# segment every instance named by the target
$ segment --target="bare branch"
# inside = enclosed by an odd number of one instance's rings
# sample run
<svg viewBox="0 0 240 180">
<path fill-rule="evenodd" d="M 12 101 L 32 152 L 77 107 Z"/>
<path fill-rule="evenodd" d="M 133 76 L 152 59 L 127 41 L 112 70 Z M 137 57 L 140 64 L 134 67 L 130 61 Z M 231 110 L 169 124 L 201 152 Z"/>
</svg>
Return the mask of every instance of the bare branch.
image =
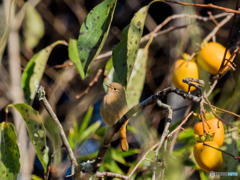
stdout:
<svg viewBox="0 0 240 180">
<path fill-rule="evenodd" d="M 115 173 L 109 172 L 96 172 L 95 177 L 101 178 L 106 177 L 118 178 L 121 179 L 125 180 L 129 180 L 131 179 L 127 176 Z"/>
<path fill-rule="evenodd" d="M 134 167 L 128 174 L 129 174 L 128 177 L 131 177 L 135 172 L 139 166 L 142 162 L 142 161 L 146 159 L 146 157 L 148 154 L 149 153 L 155 149 L 158 145 L 160 143 L 157 143 L 155 144 L 142 155 L 142 156 Z"/>
<path fill-rule="evenodd" d="M 76 158 L 69 144 L 66 136 L 62 126 L 58 118 L 54 112 L 51 106 L 45 96 L 45 92 L 43 88 L 44 87 L 39 87 L 38 92 L 38 98 L 39 100 L 43 105 L 49 114 L 56 124 L 58 129 L 59 129 L 60 133 L 63 143 L 66 148 L 72 164 L 72 170 L 71 172 L 73 176 L 75 173 L 75 167 L 79 166 L 78 165 Z"/>
<path fill-rule="evenodd" d="M 168 110 L 168 115 L 164 129 L 160 140 L 156 150 L 155 153 L 155 161 L 158 162 L 159 158 L 159 153 L 162 146 L 167 137 L 169 129 L 172 119 L 173 114 L 173 110 L 172 110 L 171 106 L 168 105 L 163 103 L 159 100 L 157 100 L 157 102 L 158 106 Z M 153 174 L 152 179 L 155 180 L 156 178 L 157 167 L 155 164 L 155 167 L 153 169 Z"/>
<path fill-rule="evenodd" d="M 208 8 L 217 9 L 230 13 L 240 14 L 240 11 L 228 8 L 227 8 L 220 6 L 215 5 L 210 3 L 208 4 L 191 3 L 177 1 L 171 0 L 167 0 L 164 2 L 172 3 L 185 6 L 192 6 L 201 7 Z"/>
<path fill-rule="evenodd" d="M 181 129 L 183 125 L 187 122 L 189 118 L 193 113 L 193 111 L 191 111 L 183 120 L 178 126 L 179 127 L 177 127 L 170 133 L 169 133 L 167 137 L 170 137 L 175 133 Z"/>
<path fill-rule="evenodd" d="M 218 24 L 211 32 L 212 33 L 208 34 L 208 36 L 204 38 L 203 42 L 202 40 L 202 45 L 207 42 L 214 36 L 215 36 L 215 35 L 219 30 L 222 26 L 223 26 L 232 18 L 234 14 L 230 14 L 219 23 Z"/>
<path fill-rule="evenodd" d="M 182 18 L 190 18 L 200 20 L 205 22 L 208 21 L 212 20 L 212 18 L 217 19 L 222 18 L 228 15 L 228 13 L 219 13 L 221 14 L 213 15 L 210 17 L 205 17 L 196 15 L 184 14 L 179 14 L 170 16 L 167 18 L 160 24 L 156 27 L 155 28 L 153 31 L 146 35 L 142 37 L 141 42 L 141 43 L 145 42 L 150 39 L 150 38 L 153 33 L 153 37 L 157 37 L 158 36 L 172 31 L 181 28 L 185 27 L 188 25 L 184 25 L 175 27 L 170 27 L 164 30 L 160 31 L 160 29 L 161 29 L 171 21 L 175 19 Z M 112 51 L 108 51 L 106 52 L 101 54 L 96 57 L 95 60 L 98 60 L 113 56 L 112 55 Z"/>
</svg>

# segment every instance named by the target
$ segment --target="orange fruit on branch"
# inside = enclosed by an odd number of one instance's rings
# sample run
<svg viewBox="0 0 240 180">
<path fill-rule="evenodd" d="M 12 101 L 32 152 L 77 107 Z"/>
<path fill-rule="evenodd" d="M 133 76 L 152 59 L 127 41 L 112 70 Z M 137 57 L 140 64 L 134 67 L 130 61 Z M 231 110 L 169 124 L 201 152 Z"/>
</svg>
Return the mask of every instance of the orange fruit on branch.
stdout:
<svg viewBox="0 0 240 180">
<path fill-rule="evenodd" d="M 175 62 L 173 69 L 172 80 L 175 87 L 180 89 L 186 92 L 188 91 L 188 90 L 192 91 L 196 89 L 196 87 L 191 86 L 190 89 L 188 84 L 183 82 L 184 79 L 187 78 L 199 79 L 199 76 L 198 67 L 194 59 L 191 60 L 179 59 Z"/>
<path fill-rule="evenodd" d="M 194 133 L 201 137 L 202 136 L 207 135 L 211 135 L 212 137 L 212 141 L 216 142 L 219 145 L 217 146 L 221 146 L 223 144 L 224 140 L 224 126 L 222 122 L 218 119 L 214 117 L 212 118 L 204 121 L 206 122 L 202 123 L 204 122 L 199 122 L 194 125 Z M 204 130 L 205 128 L 205 132 L 204 134 Z"/>
<path fill-rule="evenodd" d="M 218 73 L 222 74 L 228 70 L 230 69 L 230 62 L 226 62 L 223 69 L 219 72 L 221 64 L 222 64 L 225 53 L 226 48 L 222 45 L 216 42 L 210 42 L 206 44 L 205 44 L 198 53 L 197 59 L 197 63 L 198 63 L 200 67 L 206 71 L 211 74 L 218 74 Z M 231 55 L 229 51 L 227 51 L 225 58 L 232 62 L 233 61 L 233 57 L 231 60 Z"/>
<path fill-rule="evenodd" d="M 223 159 L 222 152 L 213 148 L 219 148 L 218 144 L 216 142 L 212 141 L 209 141 L 205 142 L 197 143 L 194 145 L 194 149 L 193 151 L 195 160 L 197 162 L 201 169 L 207 172 L 214 171 L 219 171 L 220 169 L 223 165 Z M 210 145 L 209 146 L 204 145 L 204 143 Z"/>
</svg>

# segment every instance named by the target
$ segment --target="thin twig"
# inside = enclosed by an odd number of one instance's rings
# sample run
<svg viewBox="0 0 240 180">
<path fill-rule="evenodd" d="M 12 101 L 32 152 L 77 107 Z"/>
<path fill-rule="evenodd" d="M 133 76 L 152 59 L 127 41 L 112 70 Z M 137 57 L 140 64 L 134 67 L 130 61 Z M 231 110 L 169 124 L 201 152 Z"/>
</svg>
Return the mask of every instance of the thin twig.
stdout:
<svg viewBox="0 0 240 180">
<path fill-rule="evenodd" d="M 73 176 L 75 173 L 75 167 L 79 166 L 78 165 L 76 158 L 69 144 L 66 136 L 62 126 L 58 118 L 54 112 L 51 106 L 45 96 L 45 92 L 43 88 L 44 87 L 39 87 L 38 92 L 38 98 L 40 102 L 42 102 L 43 105 L 49 114 L 56 124 L 58 129 L 59 129 L 61 138 L 70 158 L 72 166 L 72 170 L 71 172 Z"/>
<path fill-rule="evenodd" d="M 92 79 L 88 85 L 88 87 L 84 90 L 85 91 L 80 94 L 76 96 L 76 99 L 80 99 L 83 95 L 86 95 L 93 86 L 94 84 L 98 82 L 99 79 L 101 74 L 103 73 L 103 69 L 99 69 L 96 74 L 94 78 L 93 77 L 93 81 Z"/>
<path fill-rule="evenodd" d="M 211 32 L 211 33 L 208 34 L 208 36 L 206 36 L 202 42 L 202 46 L 203 45 L 207 42 L 214 36 L 215 36 L 215 35 L 219 30 L 222 26 L 223 26 L 232 18 L 234 14 L 230 14 L 220 22 L 218 24 Z"/>
<path fill-rule="evenodd" d="M 217 148 L 208 144 L 203 142 L 203 145 L 210 147 L 223 153 L 231 157 L 236 160 L 240 160 L 240 156 L 236 156 L 219 148 Z"/>
<path fill-rule="evenodd" d="M 157 143 L 155 144 L 142 155 L 142 156 L 134 167 L 128 174 L 129 179 L 135 172 L 142 162 L 144 160 L 145 160 L 147 155 L 157 147 L 159 143 Z"/>
<path fill-rule="evenodd" d="M 196 15 L 186 14 L 177 14 L 170 16 L 163 21 L 162 23 L 155 27 L 155 29 L 151 32 L 143 37 L 142 36 L 141 42 L 145 42 L 146 40 L 150 39 L 151 34 L 155 34 L 159 31 L 171 21 L 176 19 L 183 18 L 187 18 L 200 20 L 205 22 L 211 20 L 211 18 L 209 17 L 205 17 Z M 228 15 L 227 13 L 222 13 L 220 14 L 219 14 L 212 16 L 216 19 L 224 17 Z"/>
<path fill-rule="evenodd" d="M 191 111 L 184 119 L 178 126 L 179 127 L 177 127 L 170 133 L 169 133 L 167 137 L 170 137 L 175 133 L 182 128 L 183 125 L 187 122 L 189 118 L 193 113 L 193 111 Z"/>
<path fill-rule="evenodd" d="M 159 100 L 157 100 L 157 102 L 158 106 L 168 110 L 168 114 L 165 126 L 161 137 L 159 143 L 155 152 L 155 161 L 158 162 L 159 158 L 159 153 L 162 146 L 167 137 L 169 129 L 172 119 L 173 115 L 173 111 L 171 107 L 171 106 L 168 105 L 163 103 Z M 155 167 L 153 169 L 153 174 L 152 179 L 154 180 L 156 179 L 157 165 L 155 165 Z"/>
<path fill-rule="evenodd" d="M 207 8 L 218 9 L 229 13 L 233 13 L 240 14 L 240 11 L 228 8 L 222 7 L 223 6 L 218 6 L 210 3 L 208 4 L 191 3 L 176 1 L 170 0 L 166 0 L 165 2 L 172 3 L 185 6 L 191 6 L 202 7 Z"/>
<path fill-rule="evenodd" d="M 210 87 L 208 91 L 208 92 L 205 93 L 205 96 L 206 98 L 209 97 L 212 92 L 216 86 L 218 82 L 218 78 L 217 80 L 216 78 Z"/>
<path fill-rule="evenodd" d="M 207 12 L 209 16 L 215 25 L 217 26 L 218 24 L 217 20 L 215 19 L 211 11 L 209 11 Z"/>
<path fill-rule="evenodd" d="M 109 172 L 96 172 L 95 177 L 101 178 L 106 177 L 118 178 L 121 179 L 125 180 L 129 180 L 131 179 L 127 176 L 115 173 Z"/>
<path fill-rule="evenodd" d="M 168 116 L 166 122 L 166 126 L 165 124 L 164 130 L 162 134 L 161 138 L 159 142 L 159 144 L 156 150 L 156 159 L 158 159 L 158 155 L 163 143 L 166 138 L 167 138 L 170 125 L 172 120 L 173 112 L 171 106 L 168 105 L 163 103 L 159 100 L 157 102 L 158 106 L 168 110 Z"/>
<path fill-rule="evenodd" d="M 240 118 L 240 115 L 230 111 L 220 108 L 209 103 L 205 102 L 204 103 L 206 104 L 210 106 L 210 107 L 222 112 L 224 112 L 234 116 Z"/>
<path fill-rule="evenodd" d="M 157 26 L 156 26 L 154 30 L 148 34 L 142 37 L 141 42 L 141 43 L 145 42 L 150 39 L 150 38 L 153 32 L 154 36 L 155 37 L 156 37 L 160 35 L 164 34 L 176 29 L 180 28 L 181 27 L 175 28 L 171 27 L 165 30 L 161 31 L 159 30 L 161 29 L 171 21 L 175 19 L 182 18 L 191 18 L 200 20 L 205 22 L 211 20 L 211 18 L 209 17 L 204 17 L 196 15 L 184 14 L 176 14 L 178 15 L 173 15 L 165 19 L 162 23 Z M 95 60 L 98 60 L 113 56 L 112 55 L 112 51 L 108 51 L 106 52 L 101 54 L 96 57 Z M 228 15 L 227 13 L 219 13 L 221 14 L 214 15 L 212 16 L 216 19 L 224 17 Z M 183 27 L 185 26 L 180 26 Z"/>
</svg>

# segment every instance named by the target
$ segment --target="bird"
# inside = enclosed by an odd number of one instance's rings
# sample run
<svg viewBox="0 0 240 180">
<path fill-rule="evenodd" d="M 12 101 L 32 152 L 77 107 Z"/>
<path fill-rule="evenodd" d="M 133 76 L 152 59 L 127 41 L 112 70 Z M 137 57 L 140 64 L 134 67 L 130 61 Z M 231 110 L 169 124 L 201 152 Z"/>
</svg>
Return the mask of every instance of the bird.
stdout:
<svg viewBox="0 0 240 180">
<path fill-rule="evenodd" d="M 107 124 L 111 126 L 112 125 L 124 115 L 128 110 L 128 109 L 124 87 L 119 83 L 115 82 L 110 83 L 112 84 L 107 85 L 108 89 L 107 93 L 106 94 L 103 99 L 103 102 L 101 106 L 100 111 L 101 115 L 106 123 Z M 128 119 L 122 126 L 119 131 L 120 139 L 120 144 L 122 151 L 128 151 L 129 146 L 128 145 L 127 136 L 127 132 L 126 127 L 127 129 Z"/>
</svg>

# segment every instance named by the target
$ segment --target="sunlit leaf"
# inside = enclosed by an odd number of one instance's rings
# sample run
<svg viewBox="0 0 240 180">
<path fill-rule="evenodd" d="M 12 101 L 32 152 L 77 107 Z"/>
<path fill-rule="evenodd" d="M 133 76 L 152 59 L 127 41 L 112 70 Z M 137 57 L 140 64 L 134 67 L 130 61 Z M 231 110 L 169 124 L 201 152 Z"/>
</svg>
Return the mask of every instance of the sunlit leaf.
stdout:
<svg viewBox="0 0 240 180">
<path fill-rule="evenodd" d="M 148 49 L 139 49 L 137 55 L 133 68 L 133 69 L 128 82 L 126 92 L 127 99 L 127 103 L 129 107 L 130 108 L 138 103 L 140 99 L 144 84 L 146 72 L 147 64 L 148 53 Z"/>
<path fill-rule="evenodd" d="M 179 133 L 178 138 L 179 141 L 182 141 L 188 139 L 193 139 L 194 140 L 195 135 L 194 134 L 194 130 L 192 128 L 188 128 L 186 129 L 185 129 Z"/>
<path fill-rule="evenodd" d="M 36 175 L 32 175 L 31 179 L 34 180 L 44 180 L 42 178 Z"/>
<path fill-rule="evenodd" d="M 102 122 L 98 121 L 96 122 L 91 125 L 81 134 L 81 138 L 80 141 L 82 141 L 86 139 L 91 136 L 91 135 L 95 133 L 96 130 L 100 127 L 101 123 Z"/>
<path fill-rule="evenodd" d="M 66 45 L 67 44 L 63 41 L 57 41 L 43 49 L 32 57 L 30 61 L 28 63 L 22 75 L 21 80 L 21 85 L 24 91 L 24 95 L 28 103 L 31 104 L 34 99 L 42 77 L 44 72 L 47 61 L 51 52 L 54 47 L 60 44 Z"/>
<path fill-rule="evenodd" d="M 29 3 L 27 5 L 26 3 L 25 21 L 23 31 L 24 31 L 25 45 L 27 48 L 31 49 L 35 47 L 37 45 L 44 34 L 44 23 L 40 15 L 36 9 Z"/>
<path fill-rule="evenodd" d="M 1 123 L 0 124 L 0 179 L 6 180 L 10 180 L 17 179 L 17 177 L 20 167 L 19 159 L 20 157 L 19 151 L 17 143 L 17 138 L 14 127 L 11 123 L 3 122 Z"/>
<path fill-rule="evenodd" d="M 106 40 L 112 20 L 113 15 L 115 8 L 117 0 L 105 0 L 94 8 L 95 9 L 91 10 L 81 27 L 80 30 L 80 34 L 78 38 L 78 44 L 80 59 L 81 60 L 84 67 L 84 71 L 87 72 L 88 67 L 91 62 L 100 52 Z"/>
<path fill-rule="evenodd" d="M 82 63 L 80 59 L 77 45 L 77 40 L 73 39 L 70 39 L 69 41 L 68 50 L 68 54 L 70 59 L 74 64 L 77 70 L 80 75 L 80 76 L 82 79 L 86 76 L 85 75 Z"/>
<path fill-rule="evenodd" d="M 115 71 L 115 80 L 113 81 L 116 81 L 124 85 L 126 85 L 131 75 L 135 60 L 140 43 L 141 37 L 142 37 L 143 29 L 148 10 L 149 6 L 145 6 L 139 10 L 134 16 L 131 21 L 131 22 L 123 31 L 121 40 L 117 46 L 113 49 L 113 64 Z"/>
<path fill-rule="evenodd" d="M 48 152 L 49 150 L 46 143 L 46 134 L 42 119 L 38 111 L 35 110 L 30 106 L 26 104 L 12 104 L 7 107 L 11 107 L 14 108 L 20 113 L 26 124 L 26 127 L 31 141 L 33 145 L 37 155 L 43 167 L 45 172 L 47 171 L 47 165 L 49 160 L 48 156 Z"/>
<path fill-rule="evenodd" d="M 106 163 L 103 165 L 105 169 L 111 172 L 122 174 L 123 174 L 123 172 L 116 162 L 112 160 L 110 161 L 107 163 Z"/>
<path fill-rule="evenodd" d="M 122 157 L 117 150 L 111 149 L 111 153 L 112 159 L 116 161 L 126 165 L 126 162 L 124 158 L 123 159 L 123 155 Z"/>
<path fill-rule="evenodd" d="M 104 73 L 104 78 L 105 76 L 103 84 L 111 84 L 109 83 L 113 82 L 113 78 L 114 70 L 112 60 L 112 56 L 107 62 L 105 66 Z M 104 90 L 107 91 L 107 86 L 103 86 Z"/>
<path fill-rule="evenodd" d="M 93 111 L 93 107 L 89 107 L 89 108 L 82 121 L 81 122 L 79 130 L 79 133 L 82 134 L 88 126 L 92 116 Z"/>
<path fill-rule="evenodd" d="M 68 139 L 71 147 L 74 148 L 75 148 L 76 145 L 82 143 L 87 139 L 93 135 L 99 128 L 101 124 L 100 121 L 98 121 L 90 125 L 89 124 L 92 116 L 93 110 L 93 109 L 94 108 L 90 107 L 80 125 L 78 123 L 74 123 L 74 125 L 72 129 L 70 129 Z"/>
<path fill-rule="evenodd" d="M 201 171 L 199 172 L 200 174 L 200 179 L 203 180 L 208 180 L 209 179 L 205 172 Z"/>
</svg>

